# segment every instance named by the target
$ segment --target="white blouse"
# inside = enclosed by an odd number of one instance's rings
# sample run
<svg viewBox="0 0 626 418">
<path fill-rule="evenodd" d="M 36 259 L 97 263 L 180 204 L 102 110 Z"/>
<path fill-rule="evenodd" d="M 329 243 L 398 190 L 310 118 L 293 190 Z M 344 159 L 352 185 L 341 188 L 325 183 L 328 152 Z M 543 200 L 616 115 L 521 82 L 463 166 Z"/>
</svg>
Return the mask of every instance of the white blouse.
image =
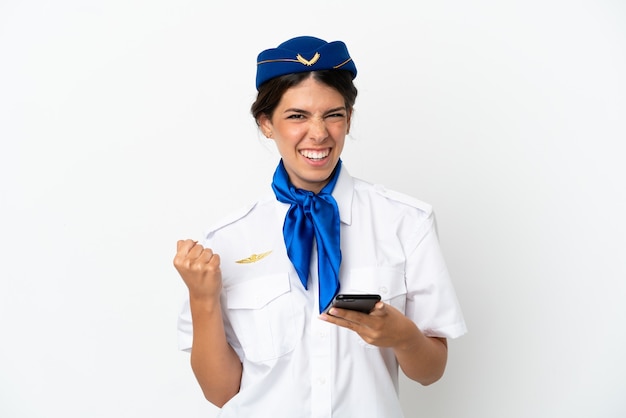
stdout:
<svg viewBox="0 0 626 418">
<path fill-rule="evenodd" d="M 244 364 L 240 392 L 222 408 L 219 417 L 270 417 L 274 418 L 323 417 L 347 418 L 360 417 L 402 417 L 398 394 L 398 365 L 392 349 L 375 347 L 362 340 L 358 334 L 319 319 L 317 283 L 317 253 L 312 254 L 308 291 L 304 289 L 287 255 L 282 233 L 284 218 L 289 205 L 279 203 L 272 194 L 226 219 L 208 231 L 204 244 L 220 255 L 223 280 L 222 303 L 227 339 Z M 432 207 L 420 201 L 352 177 L 343 165 L 333 193 L 340 211 L 342 262 L 340 272 L 340 293 L 379 293 L 384 302 L 398 309 L 415 322 L 424 335 L 451 338 L 459 337 L 466 332 L 465 322 L 439 246 Z M 191 312 L 186 302 L 179 318 L 179 348 L 190 351 L 192 340 Z"/>
</svg>

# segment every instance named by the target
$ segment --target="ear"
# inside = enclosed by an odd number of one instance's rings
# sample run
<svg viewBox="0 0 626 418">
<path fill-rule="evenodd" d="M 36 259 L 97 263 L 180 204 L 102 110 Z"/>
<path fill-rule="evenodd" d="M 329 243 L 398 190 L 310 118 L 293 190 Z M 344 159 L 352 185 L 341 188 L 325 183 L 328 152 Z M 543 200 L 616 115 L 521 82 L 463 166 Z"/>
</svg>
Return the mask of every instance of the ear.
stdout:
<svg viewBox="0 0 626 418">
<path fill-rule="evenodd" d="M 273 126 L 270 119 L 267 115 L 263 114 L 261 115 L 260 115 L 257 121 L 259 127 L 261 131 L 267 138 L 271 138 L 272 136 Z"/>
</svg>

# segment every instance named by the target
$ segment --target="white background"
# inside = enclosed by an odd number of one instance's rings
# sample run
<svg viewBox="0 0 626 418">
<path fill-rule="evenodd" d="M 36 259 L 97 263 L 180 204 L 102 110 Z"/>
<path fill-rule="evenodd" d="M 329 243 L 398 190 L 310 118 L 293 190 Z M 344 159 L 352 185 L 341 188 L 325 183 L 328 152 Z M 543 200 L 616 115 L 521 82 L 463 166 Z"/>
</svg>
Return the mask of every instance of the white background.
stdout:
<svg viewBox="0 0 626 418">
<path fill-rule="evenodd" d="M 257 1 L 143 0 L 74 1 L 0 0 L 0 417 L 212 417 L 216 411 L 203 398 L 189 367 L 187 354 L 176 351 L 176 317 L 185 290 L 171 263 L 177 238 L 197 238 L 213 221 L 257 195 L 269 183 L 278 157 L 272 145 L 259 134 L 248 110 L 254 98 L 255 59 L 259 51 L 301 34 L 346 42 L 359 70 L 356 116 L 343 159 L 352 174 L 418 197 L 436 207 L 442 244 L 466 317 L 470 333 L 450 343 L 450 361 L 443 380 L 427 388 L 403 379 L 401 394 L 407 417 L 484 418 L 622 417 L 626 415 L 626 163 L 626 4 L 621 1 L 397 1 Z"/>
</svg>

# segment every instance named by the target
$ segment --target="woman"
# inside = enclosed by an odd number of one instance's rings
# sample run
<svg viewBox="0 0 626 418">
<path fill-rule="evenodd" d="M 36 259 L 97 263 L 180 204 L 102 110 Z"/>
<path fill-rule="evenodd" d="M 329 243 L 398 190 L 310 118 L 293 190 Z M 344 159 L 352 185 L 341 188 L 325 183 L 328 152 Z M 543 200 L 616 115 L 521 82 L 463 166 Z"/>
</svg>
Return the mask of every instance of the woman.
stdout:
<svg viewBox="0 0 626 418">
<path fill-rule="evenodd" d="M 220 417 L 402 417 L 398 395 L 398 368 L 412 379 L 428 386 L 443 375 L 447 359 L 447 338 L 456 338 L 467 331 L 437 240 L 433 213 L 430 205 L 350 176 L 340 158 L 357 94 L 353 81 L 358 72 L 343 41 L 328 42 L 314 37 L 296 37 L 259 54 L 257 68 L 257 99 L 251 111 L 261 131 L 275 142 L 281 157 L 268 196 L 211 228 L 202 244 L 190 240 L 178 241 L 174 264 L 189 289 L 189 300 L 179 318 L 180 347 L 191 352 L 191 366 L 207 400 L 221 408 Z M 375 293 L 383 297 L 370 314 L 335 307 L 323 312 L 337 293 Z"/>
</svg>

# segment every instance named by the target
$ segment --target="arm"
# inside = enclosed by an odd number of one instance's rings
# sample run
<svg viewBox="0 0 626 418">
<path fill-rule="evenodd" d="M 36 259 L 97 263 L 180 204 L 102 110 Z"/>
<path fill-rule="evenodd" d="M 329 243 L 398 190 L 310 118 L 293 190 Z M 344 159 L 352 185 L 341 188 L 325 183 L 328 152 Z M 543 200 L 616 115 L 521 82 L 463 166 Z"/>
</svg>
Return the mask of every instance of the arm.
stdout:
<svg viewBox="0 0 626 418">
<path fill-rule="evenodd" d="M 429 337 L 425 336 L 414 323 L 402 315 L 406 323 L 407 330 L 405 334 L 399 334 L 405 337 L 404 341 L 399 341 L 394 347 L 394 352 L 397 359 L 403 372 L 411 379 L 419 382 L 423 385 L 427 385 L 437 382 L 443 375 L 447 361 L 447 341 L 445 338 Z M 389 306 L 388 309 L 394 309 Z"/>
<path fill-rule="evenodd" d="M 193 339 L 191 353 L 191 366 L 206 399 L 220 408 L 239 391 L 242 373 L 242 365 L 237 355 L 226 339 L 221 310 L 220 295 L 222 287 L 219 255 L 191 240 L 178 241 L 174 265 L 188 287 L 193 329 Z"/>
<path fill-rule="evenodd" d="M 426 337 L 412 321 L 392 306 L 379 302 L 372 313 L 368 314 L 342 309 L 332 308 L 329 314 L 321 314 L 321 319 L 352 330 L 358 333 L 367 343 L 381 347 L 391 347 L 401 368 L 407 377 L 424 385 L 432 384 L 441 378 L 444 372 L 447 361 L 447 343 L 445 338 Z"/>
</svg>

